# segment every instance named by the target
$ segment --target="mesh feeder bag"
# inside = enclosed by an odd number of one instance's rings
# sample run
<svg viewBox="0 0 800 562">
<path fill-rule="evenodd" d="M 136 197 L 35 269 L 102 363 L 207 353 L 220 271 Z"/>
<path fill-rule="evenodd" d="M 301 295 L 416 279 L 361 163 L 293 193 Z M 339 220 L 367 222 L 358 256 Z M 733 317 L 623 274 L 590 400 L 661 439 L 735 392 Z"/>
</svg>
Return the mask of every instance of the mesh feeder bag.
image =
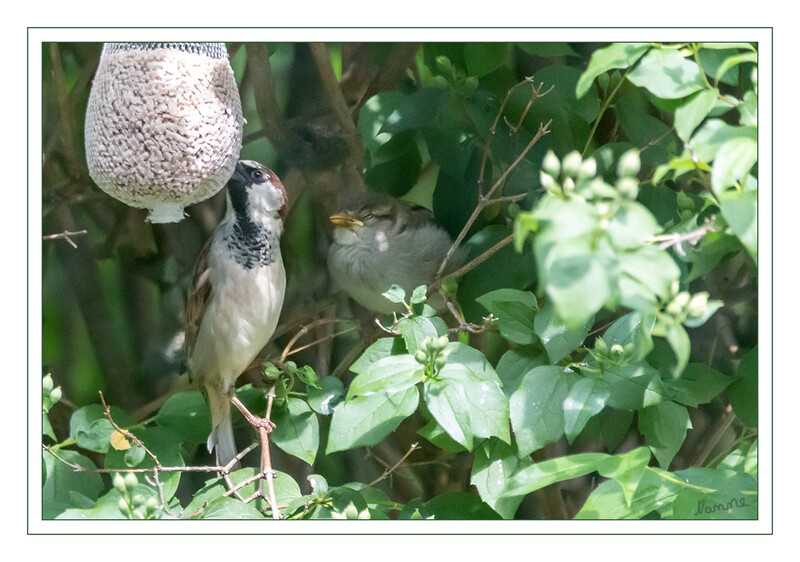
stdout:
<svg viewBox="0 0 800 562">
<path fill-rule="evenodd" d="M 183 207 L 205 200 L 219 191 L 232 175 L 240 153 L 244 120 L 239 93 L 224 43 L 105 43 L 90 94 L 85 125 L 85 139 L 88 168 L 92 178 L 103 191 L 130 206 L 150 209 L 148 220 L 152 222 L 176 222 L 183 219 Z"/>
</svg>

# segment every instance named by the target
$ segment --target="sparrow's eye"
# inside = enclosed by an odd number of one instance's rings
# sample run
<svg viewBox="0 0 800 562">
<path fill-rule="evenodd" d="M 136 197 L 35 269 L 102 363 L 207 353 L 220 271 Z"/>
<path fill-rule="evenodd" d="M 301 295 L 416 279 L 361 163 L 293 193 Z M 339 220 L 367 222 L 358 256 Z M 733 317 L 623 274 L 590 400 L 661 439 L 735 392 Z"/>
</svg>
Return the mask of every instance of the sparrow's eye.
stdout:
<svg viewBox="0 0 800 562">
<path fill-rule="evenodd" d="M 258 180 L 262 179 L 265 175 L 263 171 L 259 170 L 254 170 L 251 175 L 253 179 Z"/>
</svg>

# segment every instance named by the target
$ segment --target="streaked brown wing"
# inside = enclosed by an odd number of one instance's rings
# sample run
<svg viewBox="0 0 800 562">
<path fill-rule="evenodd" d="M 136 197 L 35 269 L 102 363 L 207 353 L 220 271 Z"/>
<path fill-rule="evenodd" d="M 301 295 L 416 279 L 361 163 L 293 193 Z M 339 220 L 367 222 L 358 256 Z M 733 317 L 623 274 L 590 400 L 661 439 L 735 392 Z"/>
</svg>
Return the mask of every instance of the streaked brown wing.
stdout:
<svg viewBox="0 0 800 562">
<path fill-rule="evenodd" d="M 187 298 L 185 313 L 185 336 L 183 348 L 185 361 L 192 354 L 198 334 L 212 291 L 212 286 L 209 275 L 208 260 L 212 238 L 205 244 L 198 257 L 194 267 L 191 286 Z"/>
</svg>

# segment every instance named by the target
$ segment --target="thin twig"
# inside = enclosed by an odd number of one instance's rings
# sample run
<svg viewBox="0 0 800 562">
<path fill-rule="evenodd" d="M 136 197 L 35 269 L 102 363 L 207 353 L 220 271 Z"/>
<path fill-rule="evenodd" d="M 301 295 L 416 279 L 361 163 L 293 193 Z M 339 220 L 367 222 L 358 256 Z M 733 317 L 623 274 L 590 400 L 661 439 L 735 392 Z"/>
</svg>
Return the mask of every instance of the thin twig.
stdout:
<svg viewBox="0 0 800 562">
<path fill-rule="evenodd" d="M 74 472 L 113 473 L 152 473 L 154 468 L 88 468 L 68 461 L 59 456 L 50 446 L 43 444 L 42 449 L 49 453 L 62 463 L 74 469 Z M 159 468 L 159 472 L 218 472 L 225 467 L 213 466 L 163 466 Z"/>
<path fill-rule="evenodd" d="M 501 240 L 475 258 L 468 263 L 461 267 L 451 274 L 453 277 L 457 278 L 462 276 L 476 267 L 485 261 L 504 247 L 513 242 L 515 235 L 511 234 Z"/>
<path fill-rule="evenodd" d="M 496 321 L 496 318 L 491 314 L 487 317 L 483 317 L 483 324 L 477 325 L 478 324 L 467 323 L 455 307 L 455 306 L 450 300 L 446 300 L 446 306 L 459 325 L 458 327 L 450 330 L 454 332 L 469 332 L 475 334 L 483 333 L 489 325 Z"/>
<path fill-rule="evenodd" d="M 333 333 L 313 341 L 297 348 L 292 349 L 287 355 L 292 355 L 319 344 L 327 340 L 333 339 L 340 336 L 357 330 L 357 327 L 353 326 L 353 327 Z"/>
<path fill-rule="evenodd" d="M 478 198 L 478 203 L 467 221 L 448 251 L 437 272 L 435 280 L 436 285 L 441 281 L 442 276 L 450 259 L 461 244 L 474 223 L 485 208 L 498 202 L 498 200 L 493 200 L 492 196 L 495 192 L 505 181 L 508 176 L 516 167 L 533 147 L 542 137 L 551 132 L 549 128 L 552 122 L 551 118 L 546 124 L 540 125 L 536 134 L 515 160 L 503 173 L 495 182 L 490 189 L 485 195 Z"/>
<path fill-rule="evenodd" d="M 694 459 L 689 466 L 703 466 L 706 460 L 725 434 L 736 417 L 736 416 L 729 404 L 723 413 L 712 428 L 708 437 L 704 439 L 702 447 Z"/>
<path fill-rule="evenodd" d="M 160 480 L 159 476 L 159 472 L 161 468 L 161 464 L 156 455 L 146 447 L 142 441 L 131 432 L 118 426 L 111 416 L 110 408 L 107 404 L 101 391 L 99 393 L 106 417 L 116 431 L 135 442 L 140 447 L 150 456 L 153 461 L 154 465 L 152 469 L 153 478 L 163 510 L 167 514 L 174 517 L 176 515 L 169 510 L 164 493 L 163 485 Z"/>
<path fill-rule="evenodd" d="M 73 248 L 77 249 L 78 247 L 76 243 L 70 238 L 73 236 L 84 235 L 88 233 L 88 231 L 84 229 L 84 230 L 74 232 L 68 231 L 64 231 L 58 234 L 46 235 L 41 238 L 45 241 L 47 240 L 62 239 L 67 241 Z"/>
<path fill-rule="evenodd" d="M 271 508 L 273 519 L 281 519 L 281 514 L 278 507 L 274 485 L 275 474 L 272 467 L 269 444 L 269 431 L 266 427 L 260 426 L 259 431 L 262 444 L 262 463 L 261 474 L 266 477 L 267 485 L 269 496 L 268 500 Z M 267 405 L 266 420 L 270 420 L 272 407 L 275 396 L 275 385 L 270 389 L 267 395 L 268 400 Z"/>
<path fill-rule="evenodd" d="M 699 228 L 689 232 L 681 233 L 672 233 L 651 237 L 648 241 L 652 243 L 659 242 L 659 249 L 666 249 L 674 246 L 677 253 L 686 257 L 686 253 L 682 246 L 682 242 L 686 242 L 693 246 L 697 244 L 709 231 L 718 231 L 713 218 Z"/>
<path fill-rule="evenodd" d="M 385 469 L 382 475 L 366 486 L 369 487 L 373 486 L 376 484 L 385 479 L 398 468 L 409 455 L 414 451 L 419 448 L 418 443 L 413 443 L 408 451 L 404 454 L 402 458 L 395 463 L 391 468 Z"/>
<path fill-rule="evenodd" d="M 284 363 L 287 356 L 293 353 L 292 346 L 303 336 L 308 333 L 311 329 L 326 324 L 333 323 L 350 322 L 347 320 L 336 318 L 322 318 L 314 321 L 307 325 L 301 327 L 299 331 L 292 337 L 285 347 L 279 359 L 280 363 Z"/>
</svg>

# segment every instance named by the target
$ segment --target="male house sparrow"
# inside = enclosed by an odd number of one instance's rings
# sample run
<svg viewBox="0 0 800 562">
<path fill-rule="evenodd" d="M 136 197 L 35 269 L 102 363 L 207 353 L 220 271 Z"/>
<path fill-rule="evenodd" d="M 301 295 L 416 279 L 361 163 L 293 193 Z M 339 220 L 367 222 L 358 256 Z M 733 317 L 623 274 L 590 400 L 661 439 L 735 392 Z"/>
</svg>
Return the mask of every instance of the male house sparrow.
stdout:
<svg viewBox="0 0 800 562">
<path fill-rule="evenodd" d="M 238 162 L 228 184 L 227 213 L 202 251 L 196 263 L 186 309 L 186 333 L 184 348 L 187 369 L 192 380 L 197 380 L 206 389 L 212 416 L 212 430 L 207 442 L 209 452 L 216 450 L 217 466 L 227 465 L 237 454 L 232 430 L 230 404 L 236 405 L 251 422 L 255 419 L 235 397 L 234 382 L 268 342 L 277 325 L 285 293 L 286 277 L 279 244 L 288 202 L 286 190 L 276 174 L 257 162 L 243 160 Z"/>
<path fill-rule="evenodd" d="M 335 284 L 360 305 L 372 311 L 384 314 L 403 311 L 403 306 L 390 301 L 382 295 L 394 284 L 401 285 L 408 296 L 417 286 L 431 283 L 452 243 L 449 234 L 434 222 L 430 210 L 377 192 L 361 192 L 345 196 L 341 202 L 339 211 L 329 217 L 335 226 L 328 254 L 328 266 L 331 277 Z M 454 266 L 462 257 L 459 252 L 452 261 Z"/>
</svg>

